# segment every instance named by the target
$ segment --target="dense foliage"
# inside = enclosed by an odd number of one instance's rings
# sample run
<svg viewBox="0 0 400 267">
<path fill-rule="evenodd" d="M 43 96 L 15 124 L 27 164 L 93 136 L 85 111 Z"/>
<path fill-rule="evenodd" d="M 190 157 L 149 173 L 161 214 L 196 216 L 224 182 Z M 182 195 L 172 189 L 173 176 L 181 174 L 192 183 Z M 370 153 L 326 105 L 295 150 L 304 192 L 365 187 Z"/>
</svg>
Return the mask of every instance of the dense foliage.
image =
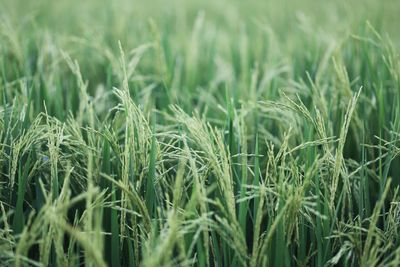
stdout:
<svg viewBox="0 0 400 267">
<path fill-rule="evenodd" d="M 0 0 L 0 266 L 357 266 L 400 266 L 400 66 L 399 1 L 345 0 L 330 1 L 292 0 L 268 1 L 135 1 L 78 0 L 48 1 Z"/>
</svg>

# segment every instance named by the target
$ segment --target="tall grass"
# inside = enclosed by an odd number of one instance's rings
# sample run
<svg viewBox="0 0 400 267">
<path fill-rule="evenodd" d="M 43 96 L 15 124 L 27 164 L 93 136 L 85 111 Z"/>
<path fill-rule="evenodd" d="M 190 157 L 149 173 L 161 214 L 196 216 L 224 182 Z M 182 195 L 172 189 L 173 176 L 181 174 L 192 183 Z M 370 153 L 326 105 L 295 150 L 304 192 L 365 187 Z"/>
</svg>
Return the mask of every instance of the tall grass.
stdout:
<svg viewBox="0 0 400 267">
<path fill-rule="evenodd" d="M 400 150 L 400 78 L 399 37 L 396 21 L 400 4 L 396 1 L 336 1 L 327 3 L 306 0 L 260 1 L 152 1 L 133 3 L 124 0 L 112 1 L 12 1 L 2 0 L 0 7 L 0 266 L 343 266 L 398 266 L 400 262 L 400 198 L 399 194 Z"/>
</svg>

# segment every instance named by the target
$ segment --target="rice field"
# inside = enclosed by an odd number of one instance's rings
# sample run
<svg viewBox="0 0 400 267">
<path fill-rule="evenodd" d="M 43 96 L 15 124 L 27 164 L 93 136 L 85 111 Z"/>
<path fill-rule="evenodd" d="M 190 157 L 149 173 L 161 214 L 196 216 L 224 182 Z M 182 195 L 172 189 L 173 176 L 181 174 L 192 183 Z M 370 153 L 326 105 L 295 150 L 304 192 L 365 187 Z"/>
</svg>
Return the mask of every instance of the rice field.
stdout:
<svg viewBox="0 0 400 267">
<path fill-rule="evenodd" d="M 68 0 L 52 1 L 0 0 L 0 266 L 130 266 L 156 267 L 161 266 L 400 266 L 400 252 L 400 2 L 396 0 L 347 0 L 325 1 L 297 0 L 246 1 L 232 0 L 154 0 L 148 1 Z"/>
</svg>

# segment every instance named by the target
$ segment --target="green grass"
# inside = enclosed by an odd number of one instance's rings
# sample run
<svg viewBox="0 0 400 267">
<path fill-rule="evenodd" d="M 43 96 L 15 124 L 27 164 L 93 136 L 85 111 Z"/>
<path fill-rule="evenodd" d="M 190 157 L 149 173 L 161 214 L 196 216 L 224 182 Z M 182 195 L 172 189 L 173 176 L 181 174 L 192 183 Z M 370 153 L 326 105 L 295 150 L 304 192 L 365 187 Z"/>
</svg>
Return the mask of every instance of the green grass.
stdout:
<svg viewBox="0 0 400 267">
<path fill-rule="evenodd" d="M 132 2 L 127 0 L 49 1 L 0 0 L 0 266 L 7 266 L 284 266 L 400 266 L 400 36 L 397 25 L 400 3 L 394 0 L 282 1 L 160 1 Z"/>
</svg>

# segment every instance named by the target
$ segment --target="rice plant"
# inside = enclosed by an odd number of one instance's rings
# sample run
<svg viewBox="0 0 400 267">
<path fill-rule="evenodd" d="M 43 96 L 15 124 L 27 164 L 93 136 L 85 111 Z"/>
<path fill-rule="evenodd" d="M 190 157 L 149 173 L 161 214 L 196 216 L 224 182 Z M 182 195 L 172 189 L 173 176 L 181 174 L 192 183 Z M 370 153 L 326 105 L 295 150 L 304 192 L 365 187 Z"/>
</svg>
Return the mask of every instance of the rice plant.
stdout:
<svg viewBox="0 0 400 267">
<path fill-rule="evenodd" d="M 126 0 L 48 1 L 0 0 L 0 266 L 251 266 L 400 266 L 400 35 L 398 31 L 400 2 L 394 0 L 282 1 L 185 1 L 181 0 L 136 2 Z"/>
</svg>

